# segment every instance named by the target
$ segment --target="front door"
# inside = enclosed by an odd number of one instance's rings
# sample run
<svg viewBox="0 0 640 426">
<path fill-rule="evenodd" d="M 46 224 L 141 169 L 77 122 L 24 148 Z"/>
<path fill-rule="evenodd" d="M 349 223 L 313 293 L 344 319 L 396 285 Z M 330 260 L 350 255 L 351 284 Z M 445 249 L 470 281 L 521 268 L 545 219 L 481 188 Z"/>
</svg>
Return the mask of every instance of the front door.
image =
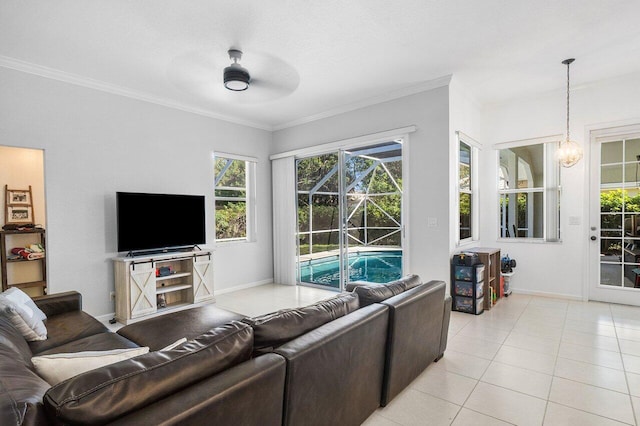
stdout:
<svg viewBox="0 0 640 426">
<path fill-rule="evenodd" d="M 589 299 L 607 302 L 640 305 L 640 129 L 627 127 L 592 132 L 591 143 L 591 166 L 590 181 L 591 191 L 590 216 L 591 220 L 589 236 L 590 242 L 590 268 Z"/>
</svg>

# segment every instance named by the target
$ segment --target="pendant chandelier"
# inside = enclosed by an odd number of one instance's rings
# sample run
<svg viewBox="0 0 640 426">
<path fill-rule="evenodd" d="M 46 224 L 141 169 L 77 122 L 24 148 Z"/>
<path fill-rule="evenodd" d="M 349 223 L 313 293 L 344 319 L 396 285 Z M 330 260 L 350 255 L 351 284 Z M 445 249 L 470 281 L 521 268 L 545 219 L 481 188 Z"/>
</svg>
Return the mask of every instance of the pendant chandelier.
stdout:
<svg viewBox="0 0 640 426">
<path fill-rule="evenodd" d="M 577 142 L 570 140 L 569 114 L 570 100 L 570 82 L 569 75 L 570 64 L 574 62 L 574 57 L 561 62 L 567 66 L 567 102 L 566 131 L 566 138 L 564 142 L 561 142 L 560 146 L 557 152 L 557 156 L 558 160 L 563 167 L 571 167 L 578 163 L 583 156 L 583 152 L 581 147 Z"/>
</svg>

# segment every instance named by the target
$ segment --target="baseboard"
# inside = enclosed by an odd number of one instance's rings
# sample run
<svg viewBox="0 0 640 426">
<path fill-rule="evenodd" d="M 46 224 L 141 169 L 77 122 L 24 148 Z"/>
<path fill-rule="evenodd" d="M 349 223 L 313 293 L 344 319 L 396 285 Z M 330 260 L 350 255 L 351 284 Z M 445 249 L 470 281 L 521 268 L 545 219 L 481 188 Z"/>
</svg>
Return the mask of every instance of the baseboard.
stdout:
<svg viewBox="0 0 640 426">
<path fill-rule="evenodd" d="M 546 292 L 535 291 L 523 289 L 516 289 L 512 288 L 512 292 L 515 294 L 519 294 L 551 298 L 556 298 L 569 300 L 576 301 L 583 301 L 582 297 L 578 296 L 565 294 Z"/>
<path fill-rule="evenodd" d="M 115 317 L 115 311 L 114 313 L 105 314 L 103 315 L 93 317 L 95 318 L 101 322 L 107 322 Z"/>
<path fill-rule="evenodd" d="M 219 290 L 215 289 L 214 291 L 214 295 L 220 295 L 229 293 L 241 290 L 255 287 L 267 284 L 273 283 L 273 278 L 269 278 L 271 279 L 267 279 L 255 282 L 242 284 L 235 286 L 222 289 Z"/>
</svg>

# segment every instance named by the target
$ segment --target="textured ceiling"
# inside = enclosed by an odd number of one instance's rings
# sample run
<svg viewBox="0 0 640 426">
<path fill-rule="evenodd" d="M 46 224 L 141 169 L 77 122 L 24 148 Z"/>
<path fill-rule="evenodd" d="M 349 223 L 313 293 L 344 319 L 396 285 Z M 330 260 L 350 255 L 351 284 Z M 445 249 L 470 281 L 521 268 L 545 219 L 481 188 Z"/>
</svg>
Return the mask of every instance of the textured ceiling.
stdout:
<svg viewBox="0 0 640 426">
<path fill-rule="evenodd" d="M 25 0 L 1 0 L 0 5 L 0 65 L 52 74 L 101 87 L 267 128 L 279 127 L 415 87 L 425 87 L 426 82 L 453 74 L 480 103 L 493 103 L 563 88 L 566 70 L 560 62 L 569 56 L 578 58 L 572 68 L 572 80 L 576 85 L 640 71 L 640 0 L 402 0 L 298 1 L 160 0 L 74 0 L 39 1 Z M 231 46 L 244 50 L 242 65 L 250 70 L 254 83 L 247 92 L 235 93 L 222 89 L 222 69 L 230 63 L 226 52 Z"/>
</svg>

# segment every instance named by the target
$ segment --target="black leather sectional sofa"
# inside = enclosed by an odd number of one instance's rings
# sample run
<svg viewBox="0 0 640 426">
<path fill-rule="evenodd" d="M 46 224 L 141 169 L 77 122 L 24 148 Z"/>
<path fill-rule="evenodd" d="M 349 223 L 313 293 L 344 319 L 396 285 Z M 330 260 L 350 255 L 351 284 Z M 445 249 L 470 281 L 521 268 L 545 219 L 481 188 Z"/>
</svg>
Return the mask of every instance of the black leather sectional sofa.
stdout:
<svg viewBox="0 0 640 426">
<path fill-rule="evenodd" d="M 358 286 L 351 292 L 302 308 L 285 310 L 254 318 L 246 318 L 211 305 L 170 314 L 127 326 L 111 334 L 98 321 L 81 311 L 81 296 L 74 292 L 43 297 L 35 302 L 47 314 L 47 341 L 27 343 L 13 327 L 0 316 L 0 424 L 136 424 L 307 425 L 359 425 L 380 406 L 388 403 L 433 361 L 439 359 L 445 351 L 450 307 L 443 282 L 421 283 L 418 277 L 411 276 L 385 286 Z M 150 346 L 150 353 L 83 373 L 51 387 L 35 373 L 30 358 L 36 354 L 135 347 Z M 191 340 L 167 352 L 157 350 L 183 336 Z"/>
</svg>

